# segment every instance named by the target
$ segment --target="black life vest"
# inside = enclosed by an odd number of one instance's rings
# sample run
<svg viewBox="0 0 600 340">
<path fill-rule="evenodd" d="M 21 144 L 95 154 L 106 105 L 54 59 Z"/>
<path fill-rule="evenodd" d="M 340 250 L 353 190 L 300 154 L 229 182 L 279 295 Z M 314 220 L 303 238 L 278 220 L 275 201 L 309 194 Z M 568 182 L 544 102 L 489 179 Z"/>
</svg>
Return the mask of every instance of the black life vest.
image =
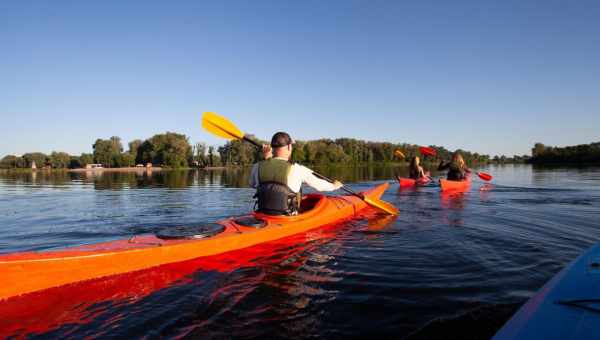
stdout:
<svg viewBox="0 0 600 340">
<path fill-rule="evenodd" d="M 301 199 L 301 192 L 297 193 L 293 191 L 289 188 L 287 180 L 292 166 L 290 162 L 280 159 L 272 158 L 259 162 L 258 169 L 259 181 L 255 198 L 257 198 L 257 211 L 271 215 L 292 215 L 298 212 L 299 206 Z"/>
</svg>

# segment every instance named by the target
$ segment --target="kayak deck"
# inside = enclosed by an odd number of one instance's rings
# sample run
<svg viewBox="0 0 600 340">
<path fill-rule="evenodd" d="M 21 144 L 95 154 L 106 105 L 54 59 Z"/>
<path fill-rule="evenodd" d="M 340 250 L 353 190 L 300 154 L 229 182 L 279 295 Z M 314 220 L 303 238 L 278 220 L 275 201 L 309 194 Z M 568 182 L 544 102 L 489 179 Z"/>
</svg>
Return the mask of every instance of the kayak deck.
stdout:
<svg viewBox="0 0 600 340">
<path fill-rule="evenodd" d="M 534 296 L 530 298 L 498 332 L 493 339 L 497 340 L 514 339 L 597 339 L 600 331 L 600 242 L 585 252 L 546 283 Z"/>
<path fill-rule="evenodd" d="M 272 216 L 256 213 L 246 216 L 264 220 L 267 224 L 261 228 L 249 227 L 236 223 L 234 217 L 217 222 L 225 227 L 224 231 L 214 236 L 203 239 L 164 240 L 152 235 L 142 235 L 125 239 L 42 252 L 25 252 L 0 255 L 0 299 L 85 280 L 124 273 L 211 255 L 215 255 L 286 237 L 292 235 L 351 217 L 368 205 L 355 196 L 326 196 L 319 194 L 306 195 L 307 202 L 312 201 L 314 205 L 309 211 L 295 216 Z M 368 197 L 379 198 L 388 187 L 387 182 L 363 193 Z"/>
</svg>

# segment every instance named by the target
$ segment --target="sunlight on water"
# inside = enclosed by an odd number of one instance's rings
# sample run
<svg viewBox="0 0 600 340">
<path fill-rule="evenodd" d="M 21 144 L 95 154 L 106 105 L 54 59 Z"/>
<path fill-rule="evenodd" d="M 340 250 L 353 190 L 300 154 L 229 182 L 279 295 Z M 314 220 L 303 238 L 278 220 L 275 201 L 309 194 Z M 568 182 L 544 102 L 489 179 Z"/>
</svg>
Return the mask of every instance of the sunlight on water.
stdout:
<svg viewBox="0 0 600 340">
<path fill-rule="evenodd" d="M 468 193 L 441 194 L 436 184 L 401 191 L 393 178 L 397 174 L 406 175 L 406 169 L 391 167 L 318 169 L 326 175 L 344 180 L 355 190 L 363 190 L 386 179 L 394 183 L 382 197 L 402 211 L 398 217 L 382 217 L 371 211 L 357 218 L 244 250 L 52 289 L 0 302 L 0 336 L 44 335 L 51 338 L 112 336 L 121 337 L 264 337 L 289 338 L 370 336 L 424 338 L 445 335 L 460 338 L 469 317 L 490 321 L 469 326 L 469 334 L 489 338 L 518 307 L 561 268 L 600 239 L 600 168 L 547 168 L 524 165 L 504 165 L 480 169 L 495 176 L 490 185 L 476 179 Z M 52 249 L 123 238 L 153 232 L 165 226 L 193 224 L 246 213 L 252 209 L 254 191 L 247 187 L 248 168 L 226 171 L 184 171 L 117 173 L 0 173 L 0 253 Z"/>
</svg>

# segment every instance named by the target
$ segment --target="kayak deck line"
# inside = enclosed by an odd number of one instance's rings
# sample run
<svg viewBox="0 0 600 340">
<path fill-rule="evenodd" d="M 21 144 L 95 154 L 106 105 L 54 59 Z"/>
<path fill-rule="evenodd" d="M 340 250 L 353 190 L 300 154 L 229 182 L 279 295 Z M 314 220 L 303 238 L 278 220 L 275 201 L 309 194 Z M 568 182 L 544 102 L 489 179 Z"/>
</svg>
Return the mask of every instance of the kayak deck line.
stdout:
<svg viewBox="0 0 600 340">
<path fill-rule="evenodd" d="M 65 248 L 58 250 L 22 252 L 0 255 L 0 301 L 7 298 L 72 283 L 131 272 L 173 263 L 229 252 L 280 239 L 351 218 L 368 206 L 362 199 L 352 196 L 327 196 L 320 194 L 309 194 L 303 199 L 304 207 L 310 210 L 295 216 L 271 216 L 255 212 L 241 217 L 251 217 L 265 221 L 265 226 L 259 228 L 243 225 L 236 222 L 240 217 L 232 217 L 217 222 L 225 227 L 222 232 L 210 237 L 194 239 L 161 239 L 151 233 L 135 236 L 136 243 L 131 238 Z M 384 183 L 363 193 L 369 197 L 379 198 L 390 184 Z"/>
</svg>

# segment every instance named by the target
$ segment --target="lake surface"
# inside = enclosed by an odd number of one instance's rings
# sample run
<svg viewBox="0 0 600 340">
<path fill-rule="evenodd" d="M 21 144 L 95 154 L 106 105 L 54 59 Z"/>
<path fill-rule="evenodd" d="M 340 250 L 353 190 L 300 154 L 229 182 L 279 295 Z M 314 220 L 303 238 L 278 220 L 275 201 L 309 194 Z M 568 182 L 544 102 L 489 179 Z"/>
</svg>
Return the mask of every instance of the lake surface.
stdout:
<svg viewBox="0 0 600 340">
<path fill-rule="evenodd" d="M 441 195 L 437 186 L 401 191 L 392 176 L 396 173 L 406 174 L 406 168 L 387 167 L 318 169 L 327 175 L 345 180 L 354 190 L 362 190 L 388 179 L 392 184 L 382 198 L 400 208 L 400 217 L 389 219 L 372 214 L 241 251 L 53 289 L 0 302 L 0 337 L 15 336 L 74 338 L 105 336 L 163 338 L 346 338 L 370 336 L 389 338 L 489 338 L 528 297 L 584 250 L 600 240 L 600 168 L 544 168 L 527 165 L 505 165 L 480 169 L 495 176 L 491 185 L 477 182 L 463 195 Z M 222 171 L 174 171 L 150 173 L 106 173 L 101 175 L 66 173 L 0 173 L 0 253 L 51 249 L 123 238 L 155 231 L 165 226 L 186 225 L 247 213 L 253 206 L 253 190 L 247 187 L 248 169 Z"/>
</svg>

